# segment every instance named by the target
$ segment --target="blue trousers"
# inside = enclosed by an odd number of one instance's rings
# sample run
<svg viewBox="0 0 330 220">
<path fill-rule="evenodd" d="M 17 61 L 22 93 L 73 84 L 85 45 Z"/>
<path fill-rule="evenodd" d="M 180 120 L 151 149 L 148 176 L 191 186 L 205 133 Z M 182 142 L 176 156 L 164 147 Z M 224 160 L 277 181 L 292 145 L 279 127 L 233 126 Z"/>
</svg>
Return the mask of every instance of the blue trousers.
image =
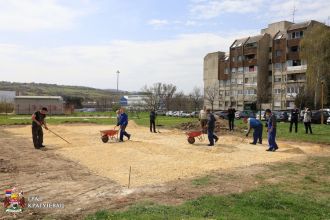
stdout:
<svg viewBox="0 0 330 220">
<path fill-rule="evenodd" d="M 256 144 L 258 140 L 260 144 L 261 142 L 262 144 L 262 139 L 263 125 L 261 124 L 259 125 L 255 128 L 254 127 L 253 138 L 253 143 Z"/>
<path fill-rule="evenodd" d="M 268 137 L 269 149 L 273 149 L 278 148 L 278 146 L 275 139 L 276 139 L 276 128 L 273 128 L 271 132 L 269 130 L 268 133 Z M 268 129 L 270 129 L 269 127 Z"/>
<path fill-rule="evenodd" d="M 120 140 L 123 141 L 123 136 L 129 137 L 129 134 L 125 131 L 126 127 L 126 125 L 122 125 L 124 126 L 121 126 L 120 131 Z"/>
<path fill-rule="evenodd" d="M 214 134 L 214 128 L 208 128 L 207 131 L 208 135 L 208 139 L 210 143 L 210 145 L 214 145 L 214 139 L 215 139 L 219 138 Z"/>
</svg>

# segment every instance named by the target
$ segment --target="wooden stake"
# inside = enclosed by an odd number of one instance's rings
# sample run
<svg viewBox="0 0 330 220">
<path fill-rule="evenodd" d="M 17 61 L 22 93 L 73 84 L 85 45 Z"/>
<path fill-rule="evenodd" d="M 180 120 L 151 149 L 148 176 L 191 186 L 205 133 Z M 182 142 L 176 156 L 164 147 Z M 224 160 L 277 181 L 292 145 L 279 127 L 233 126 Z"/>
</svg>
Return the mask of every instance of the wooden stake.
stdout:
<svg viewBox="0 0 330 220">
<path fill-rule="evenodd" d="M 129 174 L 128 187 L 129 188 L 130 188 L 130 184 L 131 176 L 131 167 L 130 165 Z"/>
</svg>

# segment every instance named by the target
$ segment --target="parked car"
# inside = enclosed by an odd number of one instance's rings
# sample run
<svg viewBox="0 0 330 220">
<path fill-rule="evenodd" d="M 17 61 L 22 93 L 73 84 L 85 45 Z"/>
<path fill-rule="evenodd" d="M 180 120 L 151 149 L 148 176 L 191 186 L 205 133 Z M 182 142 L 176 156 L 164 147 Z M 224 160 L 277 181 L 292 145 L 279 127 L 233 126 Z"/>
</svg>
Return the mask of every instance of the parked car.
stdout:
<svg viewBox="0 0 330 220">
<path fill-rule="evenodd" d="M 240 119 L 240 111 L 236 111 L 235 113 L 235 117 L 236 119 Z"/>
<path fill-rule="evenodd" d="M 158 110 L 155 112 L 157 116 L 165 116 L 166 114 L 166 112 L 161 110 Z"/>
<path fill-rule="evenodd" d="M 327 121 L 327 125 L 330 125 L 330 117 L 328 117 Z"/>
<path fill-rule="evenodd" d="M 224 119 L 228 119 L 228 111 L 217 111 L 213 113 L 218 116 L 220 118 Z"/>
<path fill-rule="evenodd" d="M 281 112 L 277 111 L 272 111 L 272 114 L 274 114 L 276 118 L 276 121 L 281 121 Z"/>
<path fill-rule="evenodd" d="M 289 115 L 287 111 L 280 111 L 280 121 L 285 122 L 287 122 L 289 117 Z"/>
<path fill-rule="evenodd" d="M 238 117 L 236 117 L 237 119 L 249 117 L 256 118 L 256 116 L 254 112 L 250 110 L 242 110 L 244 111 L 240 111 Z"/>
<path fill-rule="evenodd" d="M 173 116 L 176 117 L 180 117 L 182 115 L 183 111 L 177 111 L 173 113 Z"/>
<path fill-rule="evenodd" d="M 265 111 L 261 111 L 261 121 L 265 121 L 266 120 L 265 115 Z M 260 117 L 260 111 L 258 111 L 256 115 L 256 119 L 258 119 L 259 121 Z"/>
<path fill-rule="evenodd" d="M 323 123 L 326 124 L 328 119 L 330 116 L 329 112 L 325 111 L 312 111 L 312 123 L 316 124 L 320 124 L 321 122 L 321 115 L 323 112 Z"/>
<path fill-rule="evenodd" d="M 199 112 L 197 111 L 193 111 L 195 112 L 190 113 L 191 117 L 199 117 Z"/>
<path fill-rule="evenodd" d="M 171 111 L 167 111 L 166 114 L 166 116 L 172 116 L 173 114 L 173 112 Z"/>
<path fill-rule="evenodd" d="M 182 112 L 180 116 L 183 117 L 191 117 L 191 114 L 187 112 Z"/>
</svg>

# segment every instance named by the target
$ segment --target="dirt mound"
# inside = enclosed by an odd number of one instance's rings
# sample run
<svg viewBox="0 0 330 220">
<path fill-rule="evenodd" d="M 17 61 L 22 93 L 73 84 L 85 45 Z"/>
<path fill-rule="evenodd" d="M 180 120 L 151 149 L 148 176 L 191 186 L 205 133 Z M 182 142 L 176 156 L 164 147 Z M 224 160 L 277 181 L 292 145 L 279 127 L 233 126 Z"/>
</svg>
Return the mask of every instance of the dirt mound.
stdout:
<svg viewBox="0 0 330 220">
<path fill-rule="evenodd" d="M 200 122 L 199 121 L 193 122 L 182 123 L 175 127 L 177 128 L 185 131 L 190 130 L 199 130 L 201 129 Z M 225 131 L 229 129 L 228 126 L 228 121 L 224 119 L 219 119 L 216 121 L 216 125 L 215 132 Z M 243 131 L 244 130 L 236 127 L 235 130 L 237 130 L 238 129 Z"/>
</svg>

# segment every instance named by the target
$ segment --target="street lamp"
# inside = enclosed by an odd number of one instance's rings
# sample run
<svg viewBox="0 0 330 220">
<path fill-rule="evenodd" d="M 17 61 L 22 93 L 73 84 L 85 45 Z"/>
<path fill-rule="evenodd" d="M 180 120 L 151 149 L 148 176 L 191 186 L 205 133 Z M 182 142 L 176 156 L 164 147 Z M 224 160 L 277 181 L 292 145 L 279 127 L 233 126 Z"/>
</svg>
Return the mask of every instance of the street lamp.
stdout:
<svg viewBox="0 0 330 220">
<path fill-rule="evenodd" d="M 117 94 L 119 91 L 119 75 L 120 71 L 118 69 L 116 73 L 117 75 Z"/>
<path fill-rule="evenodd" d="M 323 110 L 324 106 L 323 105 L 324 99 L 323 95 L 324 97 L 324 81 L 321 81 L 321 124 L 323 124 L 324 120 Z"/>
</svg>

